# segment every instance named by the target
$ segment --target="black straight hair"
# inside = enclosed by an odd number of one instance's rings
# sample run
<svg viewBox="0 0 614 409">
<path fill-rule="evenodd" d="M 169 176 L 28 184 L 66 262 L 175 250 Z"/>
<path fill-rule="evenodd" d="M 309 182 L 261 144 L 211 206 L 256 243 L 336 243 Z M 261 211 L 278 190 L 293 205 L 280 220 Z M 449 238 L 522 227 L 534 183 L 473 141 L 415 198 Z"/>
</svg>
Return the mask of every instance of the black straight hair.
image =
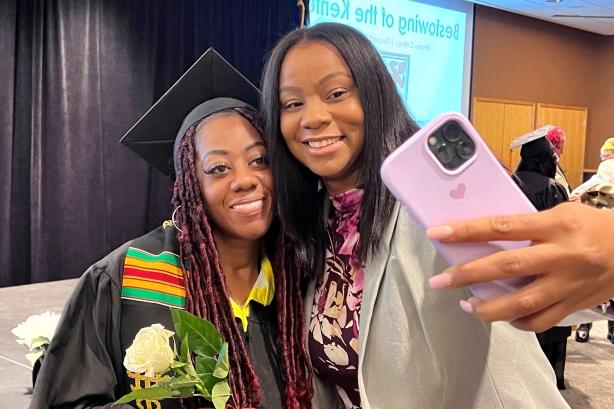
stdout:
<svg viewBox="0 0 614 409">
<path fill-rule="evenodd" d="M 338 51 L 351 71 L 364 114 L 364 145 L 358 159 L 359 167 L 359 179 L 364 190 L 359 225 L 360 240 L 358 245 L 359 256 L 364 263 L 369 255 L 376 250 L 391 215 L 395 200 L 382 183 L 379 172 L 384 158 L 420 128 L 406 111 L 395 84 L 378 52 L 364 35 L 350 27 L 335 23 L 323 23 L 290 32 L 280 40 L 271 52 L 263 72 L 261 108 L 265 119 L 265 135 L 268 139 L 269 152 L 276 192 L 278 213 L 284 229 L 297 244 L 298 254 L 307 271 L 318 274 L 322 271 L 325 247 L 325 219 L 327 215 L 323 214 L 325 189 L 319 189 L 319 177 L 295 159 L 285 144 L 280 127 L 279 77 L 283 61 L 288 51 L 299 43 L 321 42 L 333 47 Z"/>
<path fill-rule="evenodd" d="M 529 158 L 522 158 L 517 168 L 517 171 L 524 171 L 537 173 L 550 178 L 554 178 L 556 174 L 556 170 L 557 160 L 554 152 L 539 152 Z"/>
</svg>

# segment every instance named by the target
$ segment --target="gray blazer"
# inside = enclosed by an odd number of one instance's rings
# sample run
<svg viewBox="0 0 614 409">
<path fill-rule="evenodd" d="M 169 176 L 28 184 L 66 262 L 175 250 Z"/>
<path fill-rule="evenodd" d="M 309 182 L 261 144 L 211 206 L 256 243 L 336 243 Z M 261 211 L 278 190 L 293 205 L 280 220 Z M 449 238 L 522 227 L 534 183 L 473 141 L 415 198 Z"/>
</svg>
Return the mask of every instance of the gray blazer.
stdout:
<svg viewBox="0 0 614 409">
<path fill-rule="evenodd" d="M 458 308 L 459 300 L 470 296 L 467 290 L 432 290 L 428 285 L 428 278 L 444 269 L 446 265 L 426 238 L 423 231 L 397 203 L 376 254 L 371 257 L 366 266 L 360 320 L 360 336 L 358 382 L 363 409 L 546 409 L 569 408 L 556 387 L 553 372 L 538 344 L 534 334 L 518 331 L 506 323 L 485 324 Z M 339 407 L 333 390 L 314 375 L 314 409 L 327 409 Z M 310 282 L 305 300 L 306 316 L 309 323 L 313 302 L 315 282 Z"/>
</svg>

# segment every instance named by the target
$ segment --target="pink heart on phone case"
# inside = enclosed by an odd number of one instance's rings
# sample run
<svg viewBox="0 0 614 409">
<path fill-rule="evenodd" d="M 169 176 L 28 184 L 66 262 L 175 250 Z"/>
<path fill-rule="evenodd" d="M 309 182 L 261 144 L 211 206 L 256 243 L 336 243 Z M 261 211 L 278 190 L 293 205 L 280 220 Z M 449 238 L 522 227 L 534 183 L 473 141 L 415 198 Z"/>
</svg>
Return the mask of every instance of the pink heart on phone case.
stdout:
<svg viewBox="0 0 614 409">
<path fill-rule="evenodd" d="M 466 188 L 465 184 L 463 183 L 459 183 L 457 187 L 454 189 L 450 190 L 449 194 L 451 198 L 456 199 L 463 199 L 465 194 Z"/>
</svg>

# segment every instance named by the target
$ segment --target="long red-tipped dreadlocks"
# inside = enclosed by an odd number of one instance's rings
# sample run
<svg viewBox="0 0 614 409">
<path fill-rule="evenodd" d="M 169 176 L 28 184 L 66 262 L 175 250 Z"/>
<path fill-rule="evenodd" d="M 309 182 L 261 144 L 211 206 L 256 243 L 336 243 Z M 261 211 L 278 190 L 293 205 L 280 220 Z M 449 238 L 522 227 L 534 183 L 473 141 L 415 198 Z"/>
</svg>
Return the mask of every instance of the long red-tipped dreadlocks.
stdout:
<svg viewBox="0 0 614 409">
<path fill-rule="evenodd" d="M 174 188 L 173 205 L 178 208 L 175 219 L 181 230 L 178 236 L 181 258 L 186 269 L 185 280 L 187 296 L 186 307 L 188 311 L 213 323 L 229 344 L 230 360 L 229 383 L 235 401 L 239 408 L 257 408 L 261 399 L 260 383 L 253 368 L 243 341 L 242 334 L 232 312 L 224 275 L 202 198 L 196 173 L 194 137 L 198 124 L 189 128 L 182 141 L 176 157 L 179 164 Z M 294 249 L 289 240 L 278 233 L 275 242 L 275 253 L 272 261 L 275 278 L 275 294 L 278 310 L 278 327 L 280 351 L 282 358 L 282 371 L 285 387 L 283 400 L 285 409 L 311 409 L 310 401 L 313 394 L 310 364 L 305 350 L 301 285 L 301 275 L 298 262 L 294 256 Z M 252 124 L 261 131 L 254 121 L 242 111 L 237 111 L 249 119 Z M 184 406 L 192 406 L 186 400 Z"/>
</svg>

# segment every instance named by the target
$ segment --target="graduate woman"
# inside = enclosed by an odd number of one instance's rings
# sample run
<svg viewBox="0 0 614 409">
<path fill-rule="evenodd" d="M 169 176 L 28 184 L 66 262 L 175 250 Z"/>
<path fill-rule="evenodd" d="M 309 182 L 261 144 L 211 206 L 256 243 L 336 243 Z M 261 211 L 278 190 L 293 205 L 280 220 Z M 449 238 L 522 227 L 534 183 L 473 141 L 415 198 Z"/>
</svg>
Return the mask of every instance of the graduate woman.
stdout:
<svg viewBox="0 0 614 409">
<path fill-rule="evenodd" d="M 36 383 L 31 408 L 108 408 L 139 382 L 121 363 L 138 330 L 158 322 L 173 331 L 169 307 L 185 309 L 212 322 L 229 344 L 231 400 L 232 408 L 308 408 L 311 394 L 303 343 L 302 301 L 299 284 L 300 274 L 283 237 L 272 228 L 274 200 L 267 150 L 262 137 L 260 114 L 246 102 L 257 103 L 258 91 L 213 50 L 209 50 L 124 138 L 141 154 L 168 173 L 174 134 L 174 160 L 176 177 L 173 200 L 176 210 L 172 220 L 154 231 L 125 244 L 92 266 L 81 278 L 63 313 L 62 320 L 49 348 Z M 160 402 L 147 402 L 147 407 L 205 407 L 206 401 L 168 399 Z"/>
<path fill-rule="evenodd" d="M 273 48 L 263 76 L 263 104 L 272 170 L 277 191 L 278 211 L 284 228 L 296 240 L 303 263 L 313 272 L 313 279 L 305 297 L 308 348 L 314 371 L 314 408 L 328 408 L 332 398 L 340 408 L 433 409 L 568 408 L 555 385 L 553 373 L 533 335 L 517 331 L 506 323 L 485 324 L 457 308 L 460 301 L 470 296 L 466 290 L 436 291 L 429 289 L 428 279 L 446 266 L 422 231 L 384 187 L 378 173 L 385 157 L 418 129 L 403 104 L 380 56 L 364 36 L 348 26 L 326 23 L 290 32 Z"/>
</svg>

